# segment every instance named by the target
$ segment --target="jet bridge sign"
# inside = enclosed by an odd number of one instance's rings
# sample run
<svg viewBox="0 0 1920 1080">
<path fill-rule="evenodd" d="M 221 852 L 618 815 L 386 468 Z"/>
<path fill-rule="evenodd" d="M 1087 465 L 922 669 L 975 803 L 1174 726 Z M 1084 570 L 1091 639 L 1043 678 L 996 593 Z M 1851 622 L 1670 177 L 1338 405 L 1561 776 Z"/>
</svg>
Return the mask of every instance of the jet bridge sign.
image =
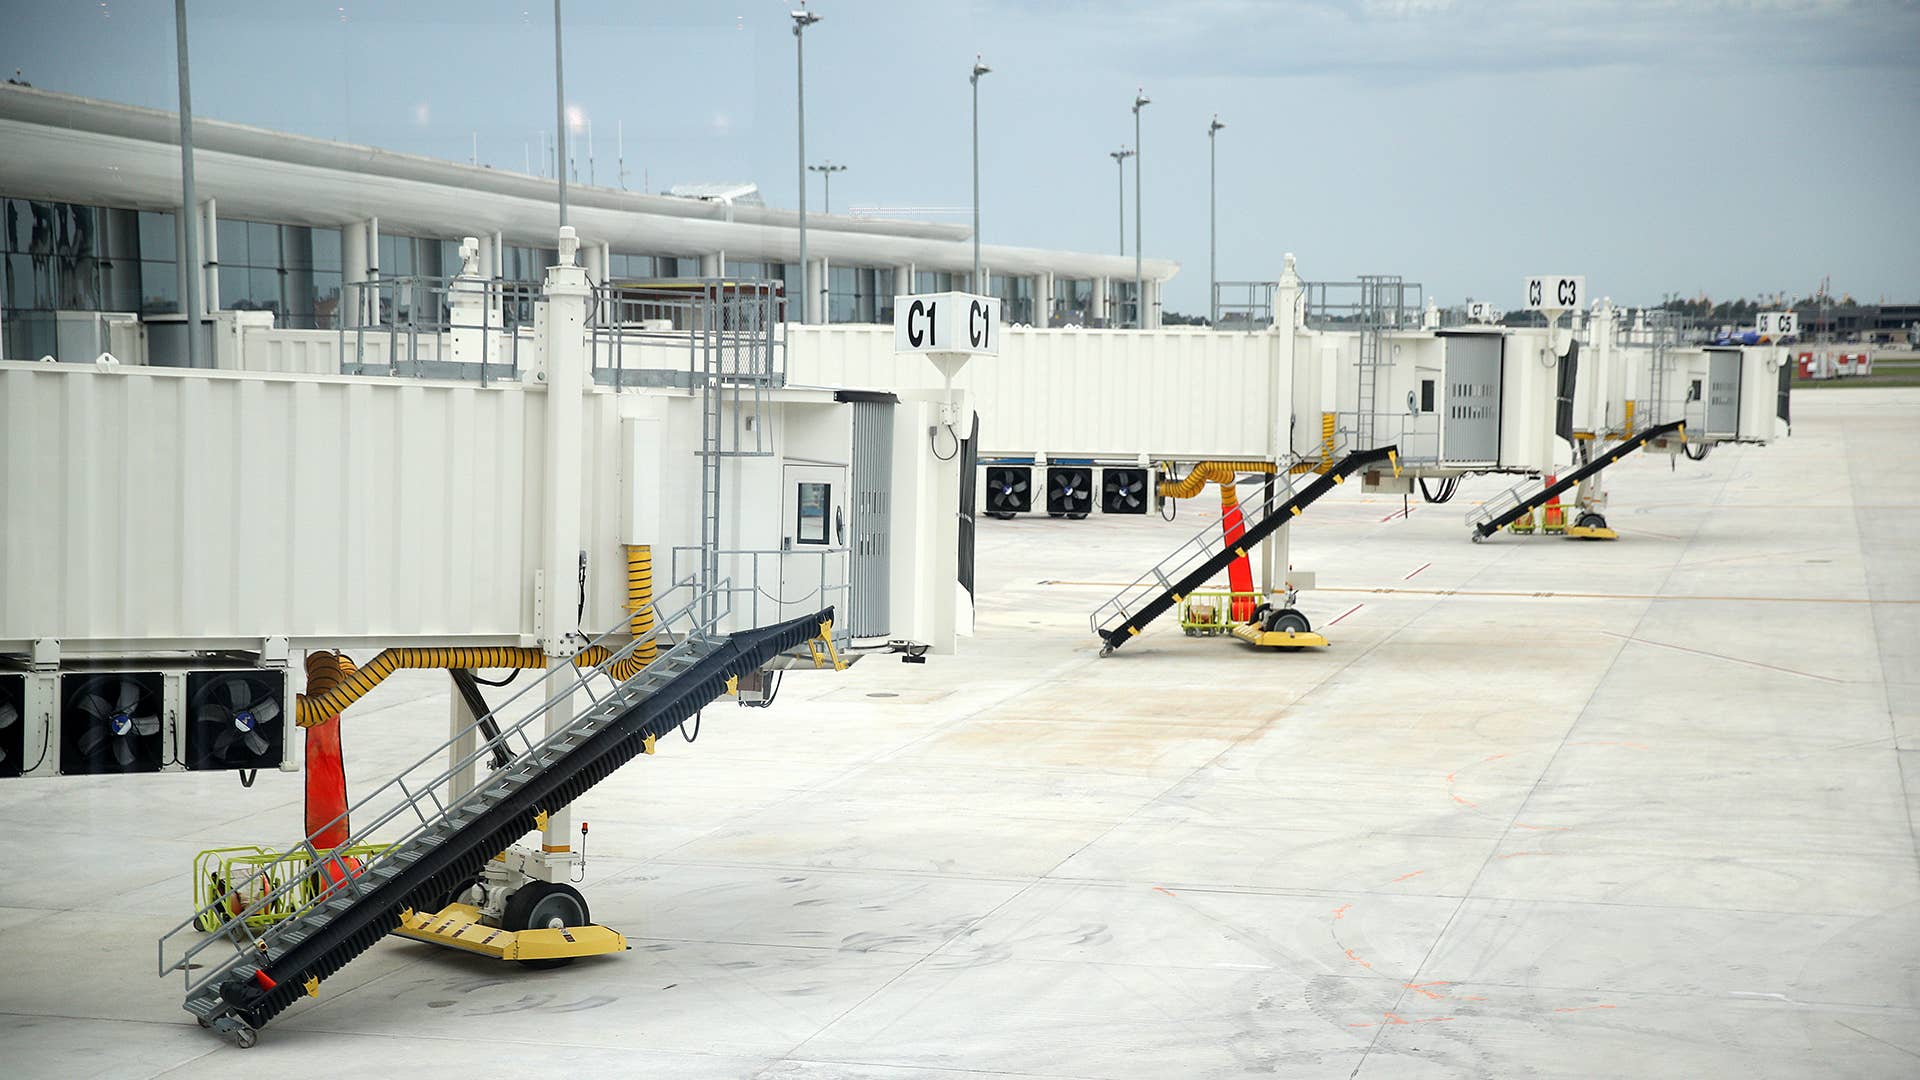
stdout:
<svg viewBox="0 0 1920 1080">
<path fill-rule="evenodd" d="M 997 355 L 1001 330 L 1001 302 L 999 298 L 956 292 L 895 297 L 894 303 L 895 349 L 897 353 L 956 353 L 978 355 Z"/>
<path fill-rule="evenodd" d="M 1573 310 L 1583 305 L 1587 301 L 1584 276 L 1536 276 L 1525 279 L 1525 310 L 1557 312 Z"/>
</svg>

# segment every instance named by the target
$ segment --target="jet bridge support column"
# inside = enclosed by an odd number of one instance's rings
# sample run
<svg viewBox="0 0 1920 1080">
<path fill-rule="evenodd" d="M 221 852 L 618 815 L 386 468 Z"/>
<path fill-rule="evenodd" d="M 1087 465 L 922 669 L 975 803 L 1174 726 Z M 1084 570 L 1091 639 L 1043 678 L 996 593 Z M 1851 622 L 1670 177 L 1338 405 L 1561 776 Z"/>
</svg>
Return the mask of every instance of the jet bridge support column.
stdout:
<svg viewBox="0 0 1920 1080">
<path fill-rule="evenodd" d="M 1295 320 L 1301 288 L 1294 255 L 1288 252 L 1284 257 L 1284 271 L 1276 286 L 1272 311 L 1273 339 L 1269 354 L 1269 454 L 1280 470 L 1280 479 L 1268 477 L 1267 492 L 1276 482 L 1284 482 L 1292 455 L 1293 389 L 1294 354 L 1298 336 Z M 1289 576 L 1289 526 L 1283 526 L 1261 542 L 1261 593 L 1266 596 L 1273 595 L 1277 583 L 1284 584 Z"/>
<path fill-rule="evenodd" d="M 578 238 L 572 226 L 560 227 L 557 265 L 548 270 L 545 288 L 546 300 L 536 334 L 542 352 L 546 399 L 544 440 L 545 500 L 541 533 L 543 553 L 541 579 L 536 586 L 536 631 L 550 668 L 569 666 L 584 643 L 579 624 L 585 574 L 593 572 L 582 546 L 582 489 L 578 464 L 582 459 L 582 414 L 587 386 L 585 324 L 591 293 L 585 270 L 577 264 Z M 543 807 L 547 814 L 538 866 L 547 881 L 565 881 L 574 856 L 570 846 L 570 816 L 564 807 Z M 570 725 L 576 715 L 573 700 L 561 700 L 545 715 L 548 735 Z"/>
</svg>

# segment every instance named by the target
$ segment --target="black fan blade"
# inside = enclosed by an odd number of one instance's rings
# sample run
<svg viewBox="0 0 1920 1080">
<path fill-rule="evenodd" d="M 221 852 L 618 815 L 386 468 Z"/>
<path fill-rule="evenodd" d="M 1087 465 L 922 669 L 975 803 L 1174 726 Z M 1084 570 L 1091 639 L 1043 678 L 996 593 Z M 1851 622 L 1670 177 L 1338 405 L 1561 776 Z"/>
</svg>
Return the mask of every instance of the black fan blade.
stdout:
<svg viewBox="0 0 1920 1080">
<path fill-rule="evenodd" d="M 76 703 L 76 708 L 91 719 L 98 720 L 106 720 L 110 714 L 110 706 L 106 699 L 96 693 L 90 692 Z"/>
<path fill-rule="evenodd" d="M 123 768 L 132 764 L 135 759 L 135 755 L 126 738 L 116 738 L 111 741 L 114 759 Z"/>
<path fill-rule="evenodd" d="M 207 704 L 195 716 L 195 723 L 225 725 L 231 721 L 232 714 L 223 706 L 216 704 Z"/>
<path fill-rule="evenodd" d="M 256 756 L 266 753 L 269 748 L 269 743 L 255 731 L 249 731 L 244 734 L 244 742 L 249 751 Z"/>
<path fill-rule="evenodd" d="M 222 730 L 214 739 L 210 751 L 211 757 L 224 759 L 227 751 L 241 734 L 238 730 L 229 725 Z"/>
<path fill-rule="evenodd" d="M 245 708 L 249 695 L 249 688 L 245 680 L 241 678 L 234 678 L 227 681 L 228 696 L 232 707 L 237 711 Z"/>
<path fill-rule="evenodd" d="M 157 716 L 146 716 L 144 717 L 135 717 L 131 719 L 133 731 L 142 736 L 150 736 L 159 732 L 161 724 Z"/>
<path fill-rule="evenodd" d="M 82 755 L 93 755 L 107 739 L 104 728 L 95 726 L 87 728 L 80 737 L 77 743 L 77 748 Z"/>
<path fill-rule="evenodd" d="M 129 712 L 137 703 L 139 695 L 139 686 L 131 679 L 124 679 L 121 684 L 121 692 L 115 711 L 122 713 Z"/>
<path fill-rule="evenodd" d="M 1027 481 L 1023 479 L 1012 486 L 1011 491 L 1015 493 L 1021 493 L 1025 492 L 1029 489 L 1029 485 Z"/>
<path fill-rule="evenodd" d="M 259 703 L 253 710 L 256 726 L 268 724 L 276 720 L 281 714 L 281 708 L 273 699 L 269 698 Z"/>
<path fill-rule="evenodd" d="M 18 710 L 9 702 L 0 702 L 0 728 L 7 728 L 19 720 Z"/>
</svg>

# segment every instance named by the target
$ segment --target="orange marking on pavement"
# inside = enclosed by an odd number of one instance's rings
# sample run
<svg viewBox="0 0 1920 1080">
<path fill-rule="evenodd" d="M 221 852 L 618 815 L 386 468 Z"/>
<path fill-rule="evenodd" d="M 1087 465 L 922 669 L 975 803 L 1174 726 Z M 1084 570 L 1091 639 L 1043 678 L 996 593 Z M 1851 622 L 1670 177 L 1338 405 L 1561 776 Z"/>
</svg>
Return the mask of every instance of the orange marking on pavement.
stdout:
<svg viewBox="0 0 1920 1080">
<path fill-rule="evenodd" d="M 1429 987 L 1450 985 L 1447 981 L 1436 981 L 1427 983 L 1411 983 L 1403 984 L 1406 989 L 1412 990 L 1432 1000 L 1440 1000 L 1443 995 L 1425 988 Z"/>
<path fill-rule="evenodd" d="M 1369 969 L 1371 969 L 1373 965 L 1358 956 L 1354 950 L 1350 948 L 1345 950 L 1345 955 L 1349 960 Z"/>
<path fill-rule="evenodd" d="M 1470 801 L 1457 794 L 1450 793 L 1450 797 L 1456 802 L 1468 807 L 1477 807 L 1478 804 Z"/>
<path fill-rule="evenodd" d="M 1571 827 L 1561 826 L 1541 826 L 1515 822 L 1515 827 L 1533 831 L 1566 831 Z"/>
<path fill-rule="evenodd" d="M 1169 890 L 1159 886 L 1154 886 L 1153 889 L 1171 897 L 1178 895 Z"/>
<path fill-rule="evenodd" d="M 1425 873 L 1424 869 L 1404 874 L 1392 880 L 1393 883 L 1407 880 Z"/>
<path fill-rule="evenodd" d="M 1450 785 L 1456 782 L 1456 772 L 1449 772 L 1446 776 L 1446 782 Z"/>
<path fill-rule="evenodd" d="M 1349 1027 L 1363 1028 L 1379 1026 L 1401 1026 L 1418 1023 L 1444 1022 L 1457 1019 L 1451 1016 L 1426 1018 L 1409 1021 L 1392 1012 L 1383 1013 L 1385 1019 L 1379 1023 L 1351 1023 Z"/>
<path fill-rule="evenodd" d="M 1468 996 L 1461 998 L 1461 1000 L 1468 1001 L 1484 1001 L 1488 1000 L 1485 996 L 1476 995 L 1472 996 Z"/>
<path fill-rule="evenodd" d="M 1557 1013 L 1569 1013 L 1582 1011 L 1599 1010 L 1607 1010 L 1616 1009 L 1618 1006 L 1611 1004 L 1600 1004 L 1596 1005 L 1577 1007 L 1564 1007 L 1553 1009 Z"/>
<path fill-rule="evenodd" d="M 1347 911 L 1354 905 L 1347 903 L 1333 910 L 1332 914 L 1334 919 L 1342 919 Z"/>
<path fill-rule="evenodd" d="M 1509 756 L 1507 753 L 1500 753 L 1482 759 L 1483 762 L 1490 762 L 1502 759 Z"/>
<path fill-rule="evenodd" d="M 1516 857 L 1534 855 L 1541 856 L 1551 855 L 1549 851 L 1524 851 L 1514 852 L 1499 856 L 1502 860 Z"/>
</svg>

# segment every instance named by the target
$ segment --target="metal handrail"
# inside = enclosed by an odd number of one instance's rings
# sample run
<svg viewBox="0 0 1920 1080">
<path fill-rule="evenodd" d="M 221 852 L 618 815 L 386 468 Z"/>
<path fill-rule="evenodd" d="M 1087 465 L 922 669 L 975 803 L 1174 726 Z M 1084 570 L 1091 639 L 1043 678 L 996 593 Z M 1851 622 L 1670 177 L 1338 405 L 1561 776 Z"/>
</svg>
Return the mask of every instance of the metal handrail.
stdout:
<svg viewBox="0 0 1920 1080">
<path fill-rule="evenodd" d="M 1133 607 L 1143 600 L 1149 600 L 1170 588 L 1193 567 L 1217 555 L 1226 545 L 1223 521 L 1211 519 L 1196 534 L 1109 600 L 1095 608 L 1089 617 L 1090 625 L 1097 636 L 1130 619 Z M 1295 490 L 1290 476 L 1279 474 L 1269 496 L 1265 493 L 1259 501 L 1242 503 L 1240 507 L 1244 526 L 1248 531 L 1294 497 Z"/>
<path fill-rule="evenodd" d="M 219 897 L 161 936 L 157 943 L 159 975 L 163 977 L 176 970 L 183 972 L 189 996 L 251 956 L 263 955 L 272 941 L 300 923 L 301 917 L 342 890 L 361 893 L 359 882 L 487 787 L 481 783 L 444 804 L 436 792 L 456 776 L 517 736 L 524 749 L 502 768 L 509 770 L 533 757 L 568 733 L 565 726 L 535 742 L 527 735 L 528 726 L 583 689 L 594 699 L 588 713 L 619 694 L 622 683 L 608 696 L 595 695 L 589 682 L 629 656 L 640 645 L 657 639 L 670 627 L 687 619 L 689 626 L 676 643 L 634 678 L 638 680 L 664 662 L 708 641 L 714 623 L 702 622 L 696 614 L 708 606 L 722 618 L 731 611 L 720 605 L 731 585 L 723 579 L 711 590 L 684 587 L 691 595 L 680 607 L 657 619 L 654 629 L 631 640 L 591 667 L 555 666 L 487 715 L 470 724 L 360 800 L 322 830 L 371 807 L 375 800 L 398 790 L 402 801 L 355 831 L 341 847 L 371 843 L 376 832 L 411 809 L 421 822 L 380 855 L 365 860 L 352 874 L 333 857 L 320 854 L 309 837 L 229 890 L 244 895 L 264 878 L 272 883 L 271 871 L 298 858 L 309 863 L 306 869 L 277 888 L 261 890 L 261 897 L 230 918 Z M 316 881 L 310 897 L 286 918 L 255 933 L 246 921 L 310 877 L 331 878 L 330 863 L 338 874 L 338 880 Z M 563 683 L 522 719 L 492 736 L 481 732 L 481 725 L 536 689 Z M 223 918 L 216 928 L 170 963 L 166 959 L 167 941 L 193 929 L 204 916 L 217 913 Z M 475 739 L 476 748 L 421 784 L 416 792 L 406 781 L 467 738 Z M 189 962 L 217 941 L 228 941 L 238 954 L 231 961 L 211 966 L 197 981 Z M 603 647 L 631 628 L 625 618 L 618 626 L 595 637 L 582 648 Z M 429 818 L 419 804 L 431 798 L 437 811 Z M 675 586 L 662 595 L 671 596 L 683 589 Z"/>
<path fill-rule="evenodd" d="M 775 619 L 782 618 L 787 607 L 807 606 L 817 609 L 833 604 L 845 611 L 844 601 L 851 596 L 851 549 L 843 546 L 785 549 L 720 549 L 713 553 L 728 569 L 729 592 L 750 594 L 751 602 L 747 609 L 749 625 L 762 626 L 760 603 L 762 596 L 775 606 Z M 818 563 L 817 583 L 813 590 L 797 598 L 778 595 L 779 581 L 776 577 L 776 592 L 770 593 L 761 586 L 761 558 L 792 559 L 814 558 Z M 670 580 L 675 587 L 691 584 L 700 572 L 701 548 L 695 545 L 674 546 L 670 552 Z M 828 584 L 828 562 L 838 563 L 839 584 Z M 737 559 L 749 559 L 748 575 L 743 577 Z M 683 556 L 694 564 L 683 570 Z M 841 597 L 841 603 L 829 600 L 835 596 Z"/>
</svg>

